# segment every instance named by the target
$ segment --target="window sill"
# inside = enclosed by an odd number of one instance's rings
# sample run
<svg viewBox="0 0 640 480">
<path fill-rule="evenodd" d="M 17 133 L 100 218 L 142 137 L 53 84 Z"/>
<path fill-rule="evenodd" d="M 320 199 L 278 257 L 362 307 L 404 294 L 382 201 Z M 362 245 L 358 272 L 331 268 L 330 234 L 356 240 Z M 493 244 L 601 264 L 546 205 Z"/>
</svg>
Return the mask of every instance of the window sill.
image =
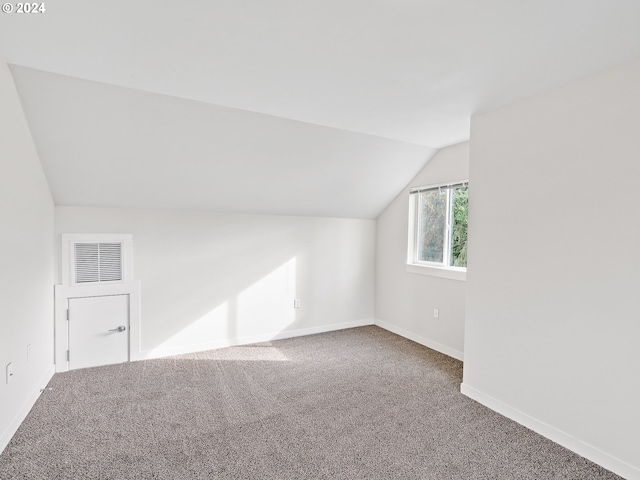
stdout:
<svg viewBox="0 0 640 480">
<path fill-rule="evenodd" d="M 406 264 L 406 272 L 411 273 L 432 276 L 461 281 L 466 281 L 466 270 L 462 270 L 449 268 L 412 264 Z"/>
</svg>

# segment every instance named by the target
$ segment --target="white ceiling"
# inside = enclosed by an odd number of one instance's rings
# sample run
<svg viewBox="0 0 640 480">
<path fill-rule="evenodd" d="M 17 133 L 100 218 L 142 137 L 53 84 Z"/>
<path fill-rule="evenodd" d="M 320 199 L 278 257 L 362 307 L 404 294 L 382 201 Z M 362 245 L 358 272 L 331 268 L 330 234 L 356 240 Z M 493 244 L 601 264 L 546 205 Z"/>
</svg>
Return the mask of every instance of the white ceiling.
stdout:
<svg viewBox="0 0 640 480">
<path fill-rule="evenodd" d="M 224 212 L 375 218 L 407 183 L 406 173 L 419 171 L 434 151 L 427 147 L 215 105 L 99 83 L 13 66 L 12 71 L 56 204 L 66 205 L 213 210 Z"/>
<path fill-rule="evenodd" d="M 339 216 L 374 217 L 430 157 L 434 149 L 468 139 L 470 115 L 548 89 L 640 55 L 640 0 L 329 0 L 304 2 L 289 0 L 180 1 L 151 0 L 95 2 L 83 0 L 55 0 L 42 15 L 0 14 L 0 52 L 13 67 L 16 83 L 57 203 L 115 206 L 146 206 Z M 264 196 L 261 208 L 242 202 L 238 189 L 254 175 L 264 184 L 274 182 L 274 193 Z M 105 175 L 104 191 L 80 188 L 78 164 L 92 172 L 92 164 Z M 108 169 L 125 161 L 134 170 L 145 173 L 145 183 Z M 166 172 L 173 172 L 174 187 L 166 191 Z M 219 178 L 208 192 L 203 178 Z M 302 192 L 312 193 L 312 200 L 302 201 Z M 178 157 L 185 169 L 176 172 Z M 72 183 L 65 174 L 77 172 Z M 58 137 L 77 139 L 65 144 Z"/>
</svg>

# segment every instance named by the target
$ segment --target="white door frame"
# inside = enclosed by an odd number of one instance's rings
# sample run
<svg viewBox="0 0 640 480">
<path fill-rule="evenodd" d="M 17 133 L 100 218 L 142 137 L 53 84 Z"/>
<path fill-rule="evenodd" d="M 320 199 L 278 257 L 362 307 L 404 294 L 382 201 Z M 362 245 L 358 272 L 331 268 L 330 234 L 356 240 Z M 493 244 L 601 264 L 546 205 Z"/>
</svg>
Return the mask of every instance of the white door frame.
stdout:
<svg viewBox="0 0 640 480">
<path fill-rule="evenodd" d="M 69 370 L 69 366 L 66 353 L 69 348 L 69 337 L 67 315 L 70 298 L 79 298 L 118 295 L 129 295 L 129 360 L 133 361 L 141 359 L 140 332 L 140 282 L 133 280 L 132 234 L 61 234 L 60 269 L 62 284 L 55 285 L 54 302 L 54 360 L 57 372 L 64 372 Z M 119 282 L 102 283 L 81 285 L 72 283 L 72 270 L 73 248 L 74 242 L 121 242 L 123 247 L 123 280 Z"/>
<path fill-rule="evenodd" d="M 109 285 L 109 284 L 71 287 L 66 285 L 55 285 L 55 310 L 54 314 L 55 330 L 55 360 L 56 372 L 65 372 L 69 370 L 66 352 L 69 348 L 69 343 L 67 313 L 70 298 L 79 298 L 118 295 L 129 295 L 129 356 L 130 362 L 141 359 L 140 350 L 140 281 L 134 281 L 125 283 Z"/>
</svg>

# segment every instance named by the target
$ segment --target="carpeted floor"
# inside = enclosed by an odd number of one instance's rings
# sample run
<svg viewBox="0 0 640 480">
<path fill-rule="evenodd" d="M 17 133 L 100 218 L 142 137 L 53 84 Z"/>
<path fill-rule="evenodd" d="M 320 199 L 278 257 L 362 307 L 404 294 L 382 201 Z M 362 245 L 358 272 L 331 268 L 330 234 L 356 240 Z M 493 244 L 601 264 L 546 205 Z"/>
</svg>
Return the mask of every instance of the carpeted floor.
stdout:
<svg viewBox="0 0 640 480">
<path fill-rule="evenodd" d="M 459 394 L 463 363 L 373 326 L 148 361 L 56 374 L 0 458 L 0 479 L 363 479 L 613 479 L 619 477 Z"/>
</svg>

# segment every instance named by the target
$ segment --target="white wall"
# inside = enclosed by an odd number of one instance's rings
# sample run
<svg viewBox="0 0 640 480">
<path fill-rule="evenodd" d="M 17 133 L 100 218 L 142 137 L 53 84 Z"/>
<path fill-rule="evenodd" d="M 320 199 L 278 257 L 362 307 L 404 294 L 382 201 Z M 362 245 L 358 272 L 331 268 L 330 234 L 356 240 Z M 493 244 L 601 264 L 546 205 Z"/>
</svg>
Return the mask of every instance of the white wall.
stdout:
<svg viewBox="0 0 640 480">
<path fill-rule="evenodd" d="M 617 68 L 472 118 L 470 181 L 470 233 L 465 338 L 464 393 L 629 478 L 640 478 L 640 276 L 640 226 L 638 185 L 640 173 L 640 59 Z"/>
<path fill-rule="evenodd" d="M 141 281 L 141 345 L 143 357 L 153 357 L 275 337 L 289 336 L 373 323 L 374 291 L 375 220 L 362 220 L 150 210 L 56 207 L 56 231 L 59 245 L 61 233 L 133 233 L 134 279 Z M 301 298 L 301 309 L 293 309 L 293 300 Z"/>
<path fill-rule="evenodd" d="M 44 387 L 53 373 L 53 244 L 54 206 L 9 70 L 5 62 L 0 58 L 0 162 L 0 264 L 2 268 L 0 279 L 0 450 L 2 451 L 38 396 L 40 388 Z M 13 365 L 14 375 L 9 385 L 5 380 L 5 367 L 10 361 Z M 31 345 L 31 355 L 27 361 L 27 345 Z"/>
<path fill-rule="evenodd" d="M 394 332 L 459 359 L 463 356 L 465 305 L 465 282 L 406 272 L 409 198 L 409 187 L 466 179 L 469 173 L 469 143 L 467 142 L 440 150 L 384 211 L 377 219 L 376 256 L 376 302 L 375 315 L 377 324 Z M 439 319 L 433 319 L 433 308 L 439 308 Z"/>
</svg>

